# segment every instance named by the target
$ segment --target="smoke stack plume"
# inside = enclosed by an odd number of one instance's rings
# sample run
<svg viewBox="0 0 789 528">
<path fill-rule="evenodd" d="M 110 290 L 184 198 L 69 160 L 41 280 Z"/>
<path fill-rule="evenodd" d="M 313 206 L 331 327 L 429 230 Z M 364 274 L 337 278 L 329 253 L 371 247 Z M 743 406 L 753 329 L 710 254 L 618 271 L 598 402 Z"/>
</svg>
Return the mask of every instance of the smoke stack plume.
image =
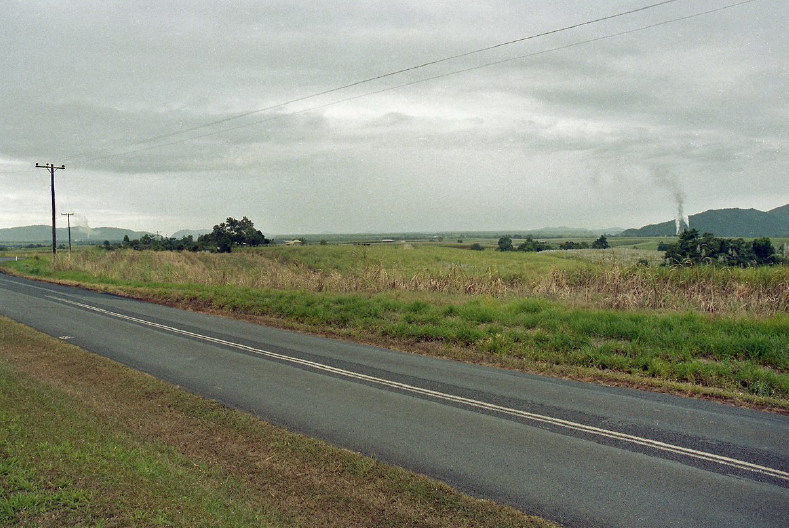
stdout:
<svg viewBox="0 0 789 528">
<path fill-rule="evenodd" d="M 677 236 L 684 230 L 689 229 L 689 218 L 684 215 L 684 203 L 685 195 L 678 182 L 676 176 L 670 173 L 667 167 L 662 164 L 657 164 L 652 167 L 651 173 L 654 179 L 661 187 L 667 188 L 675 200 L 676 212 L 675 218 L 676 234 Z"/>
<path fill-rule="evenodd" d="M 87 217 L 78 213 L 73 216 L 72 220 L 72 224 L 77 230 L 80 234 L 90 240 L 91 236 L 91 229 L 89 225 Z"/>
<path fill-rule="evenodd" d="M 680 191 L 676 189 L 674 195 L 676 202 L 677 210 L 675 219 L 676 231 L 677 236 L 684 230 L 689 229 L 689 219 L 686 218 L 684 214 L 684 194 Z"/>
</svg>

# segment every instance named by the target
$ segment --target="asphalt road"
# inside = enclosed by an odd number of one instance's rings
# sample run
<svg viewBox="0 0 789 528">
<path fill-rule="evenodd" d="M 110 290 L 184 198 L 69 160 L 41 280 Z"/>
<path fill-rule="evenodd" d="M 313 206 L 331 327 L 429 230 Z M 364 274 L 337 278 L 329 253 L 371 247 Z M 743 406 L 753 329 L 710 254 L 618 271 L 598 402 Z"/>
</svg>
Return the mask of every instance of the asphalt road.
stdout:
<svg viewBox="0 0 789 528">
<path fill-rule="evenodd" d="M 784 527 L 789 525 L 789 417 L 670 396 L 520 374 L 293 333 L 77 289 L 51 285 L 0 275 L 0 314 L 220 402 L 252 413 L 267 421 L 432 476 L 474 496 L 492 499 L 571 527 Z"/>
</svg>

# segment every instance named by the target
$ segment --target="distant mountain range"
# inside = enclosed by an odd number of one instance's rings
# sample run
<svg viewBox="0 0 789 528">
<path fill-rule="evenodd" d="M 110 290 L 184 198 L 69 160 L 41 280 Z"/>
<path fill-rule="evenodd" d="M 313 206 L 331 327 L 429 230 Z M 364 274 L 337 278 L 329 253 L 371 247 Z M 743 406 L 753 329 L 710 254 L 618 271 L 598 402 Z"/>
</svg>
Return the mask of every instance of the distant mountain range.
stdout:
<svg viewBox="0 0 789 528">
<path fill-rule="evenodd" d="M 110 227 L 93 228 L 82 226 L 71 226 L 71 238 L 73 242 L 95 242 L 102 243 L 105 239 L 114 242 L 121 241 L 127 234 L 130 239 L 138 239 L 144 235 L 150 233 Z M 0 229 L 0 242 L 13 243 L 51 243 L 52 236 L 51 231 L 51 226 L 45 225 L 28 226 Z M 68 229 L 64 227 L 56 230 L 58 243 L 68 244 Z"/>
<path fill-rule="evenodd" d="M 711 233 L 720 237 L 741 237 L 745 238 L 762 237 L 789 237 L 789 204 L 765 212 L 754 209 L 741 209 L 737 208 L 727 209 L 709 210 L 689 217 L 689 227 L 696 230 L 700 233 Z M 622 232 L 619 236 L 634 237 L 649 237 L 672 236 L 676 235 L 676 225 L 674 219 L 662 223 L 649 225 L 636 229 L 629 229 Z"/>
<path fill-rule="evenodd" d="M 749 238 L 765 236 L 770 237 L 789 237 L 789 204 L 766 212 L 753 209 L 727 209 L 709 210 L 689 217 L 689 226 L 701 233 L 709 232 L 721 237 L 738 237 Z M 600 229 L 600 230 L 564 227 L 545 228 L 526 231 L 514 231 L 511 236 L 521 236 L 530 235 L 536 238 L 575 237 L 588 237 L 603 234 L 627 237 L 667 237 L 676 235 L 676 225 L 674 219 L 657 224 L 648 225 L 637 229 L 622 230 L 618 228 Z M 72 226 L 71 231 L 72 242 L 88 242 L 101 243 L 105 240 L 112 242 L 119 242 L 126 236 L 133 240 L 153 233 L 110 227 L 93 228 L 82 226 Z M 51 227 L 47 225 L 28 226 L 0 229 L 0 244 L 43 243 L 51 243 Z M 170 236 L 177 239 L 192 235 L 195 239 L 211 230 L 180 230 Z M 58 244 L 68 244 L 68 229 L 62 227 L 57 229 Z M 500 236 L 499 233 L 490 232 L 491 236 Z M 488 232 L 480 232 L 473 235 L 480 236 Z M 466 237 L 473 234 L 465 232 Z"/>
<path fill-rule="evenodd" d="M 84 226 L 71 226 L 71 238 L 74 243 L 96 242 L 101 243 L 106 240 L 113 242 L 119 242 L 123 240 L 124 236 L 128 236 L 131 240 L 138 239 L 145 235 L 154 235 L 154 233 L 110 227 L 104 227 L 92 228 Z M 0 243 L 27 244 L 51 243 L 51 225 L 34 225 L 28 226 L 0 229 Z M 210 233 L 212 230 L 182 230 L 168 236 L 178 239 L 191 235 L 196 239 L 203 234 Z M 61 227 L 56 230 L 58 244 L 68 244 L 68 227 Z"/>
</svg>

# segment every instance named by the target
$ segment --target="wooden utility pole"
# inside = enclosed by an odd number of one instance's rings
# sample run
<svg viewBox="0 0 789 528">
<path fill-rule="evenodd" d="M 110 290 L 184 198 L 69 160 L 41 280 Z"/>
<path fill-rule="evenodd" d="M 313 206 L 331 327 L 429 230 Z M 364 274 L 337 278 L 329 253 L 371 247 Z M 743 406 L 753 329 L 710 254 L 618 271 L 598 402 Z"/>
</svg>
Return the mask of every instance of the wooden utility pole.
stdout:
<svg viewBox="0 0 789 528">
<path fill-rule="evenodd" d="M 72 247 L 71 239 L 70 224 L 70 216 L 74 215 L 74 213 L 61 213 L 62 216 L 67 216 L 68 231 L 69 245 L 69 253 L 71 253 Z"/>
<path fill-rule="evenodd" d="M 36 168 L 44 168 L 50 171 L 51 179 L 51 190 L 52 212 L 52 242 L 53 260 L 56 255 L 57 250 L 56 235 L 56 215 L 54 175 L 56 170 L 65 169 L 64 164 L 58 167 L 51 163 L 49 163 L 42 165 L 36 162 Z"/>
</svg>

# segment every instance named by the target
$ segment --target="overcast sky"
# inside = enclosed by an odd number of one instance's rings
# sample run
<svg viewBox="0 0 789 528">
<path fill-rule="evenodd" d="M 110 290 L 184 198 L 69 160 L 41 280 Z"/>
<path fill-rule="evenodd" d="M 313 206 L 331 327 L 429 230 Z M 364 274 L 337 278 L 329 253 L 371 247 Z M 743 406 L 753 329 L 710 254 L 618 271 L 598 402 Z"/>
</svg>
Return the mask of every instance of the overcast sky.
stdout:
<svg viewBox="0 0 789 528">
<path fill-rule="evenodd" d="M 266 235 L 286 233 L 533 229 L 547 226 L 634 227 L 675 218 L 679 198 L 687 215 L 723 206 L 766 210 L 789 203 L 789 1 L 761 0 L 695 18 L 571 47 L 566 46 L 733 4 L 738 0 L 680 0 L 645 11 L 462 57 L 283 106 L 277 105 L 390 72 L 649 5 L 659 0 L 489 0 L 485 1 L 391 0 L 97 1 L 2 0 L 0 14 L 0 227 L 50 223 L 49 174 L 34 163 L 66 164 L 66 170 L 55 172 L 59 212 L 74 212 L 79 223 L 171 233 L 180 229 L 208 228 L 230 216 L 248 216 Z M 507 59 L 515 59 L 449 76 L 442 75 Z"/>
</svg>

